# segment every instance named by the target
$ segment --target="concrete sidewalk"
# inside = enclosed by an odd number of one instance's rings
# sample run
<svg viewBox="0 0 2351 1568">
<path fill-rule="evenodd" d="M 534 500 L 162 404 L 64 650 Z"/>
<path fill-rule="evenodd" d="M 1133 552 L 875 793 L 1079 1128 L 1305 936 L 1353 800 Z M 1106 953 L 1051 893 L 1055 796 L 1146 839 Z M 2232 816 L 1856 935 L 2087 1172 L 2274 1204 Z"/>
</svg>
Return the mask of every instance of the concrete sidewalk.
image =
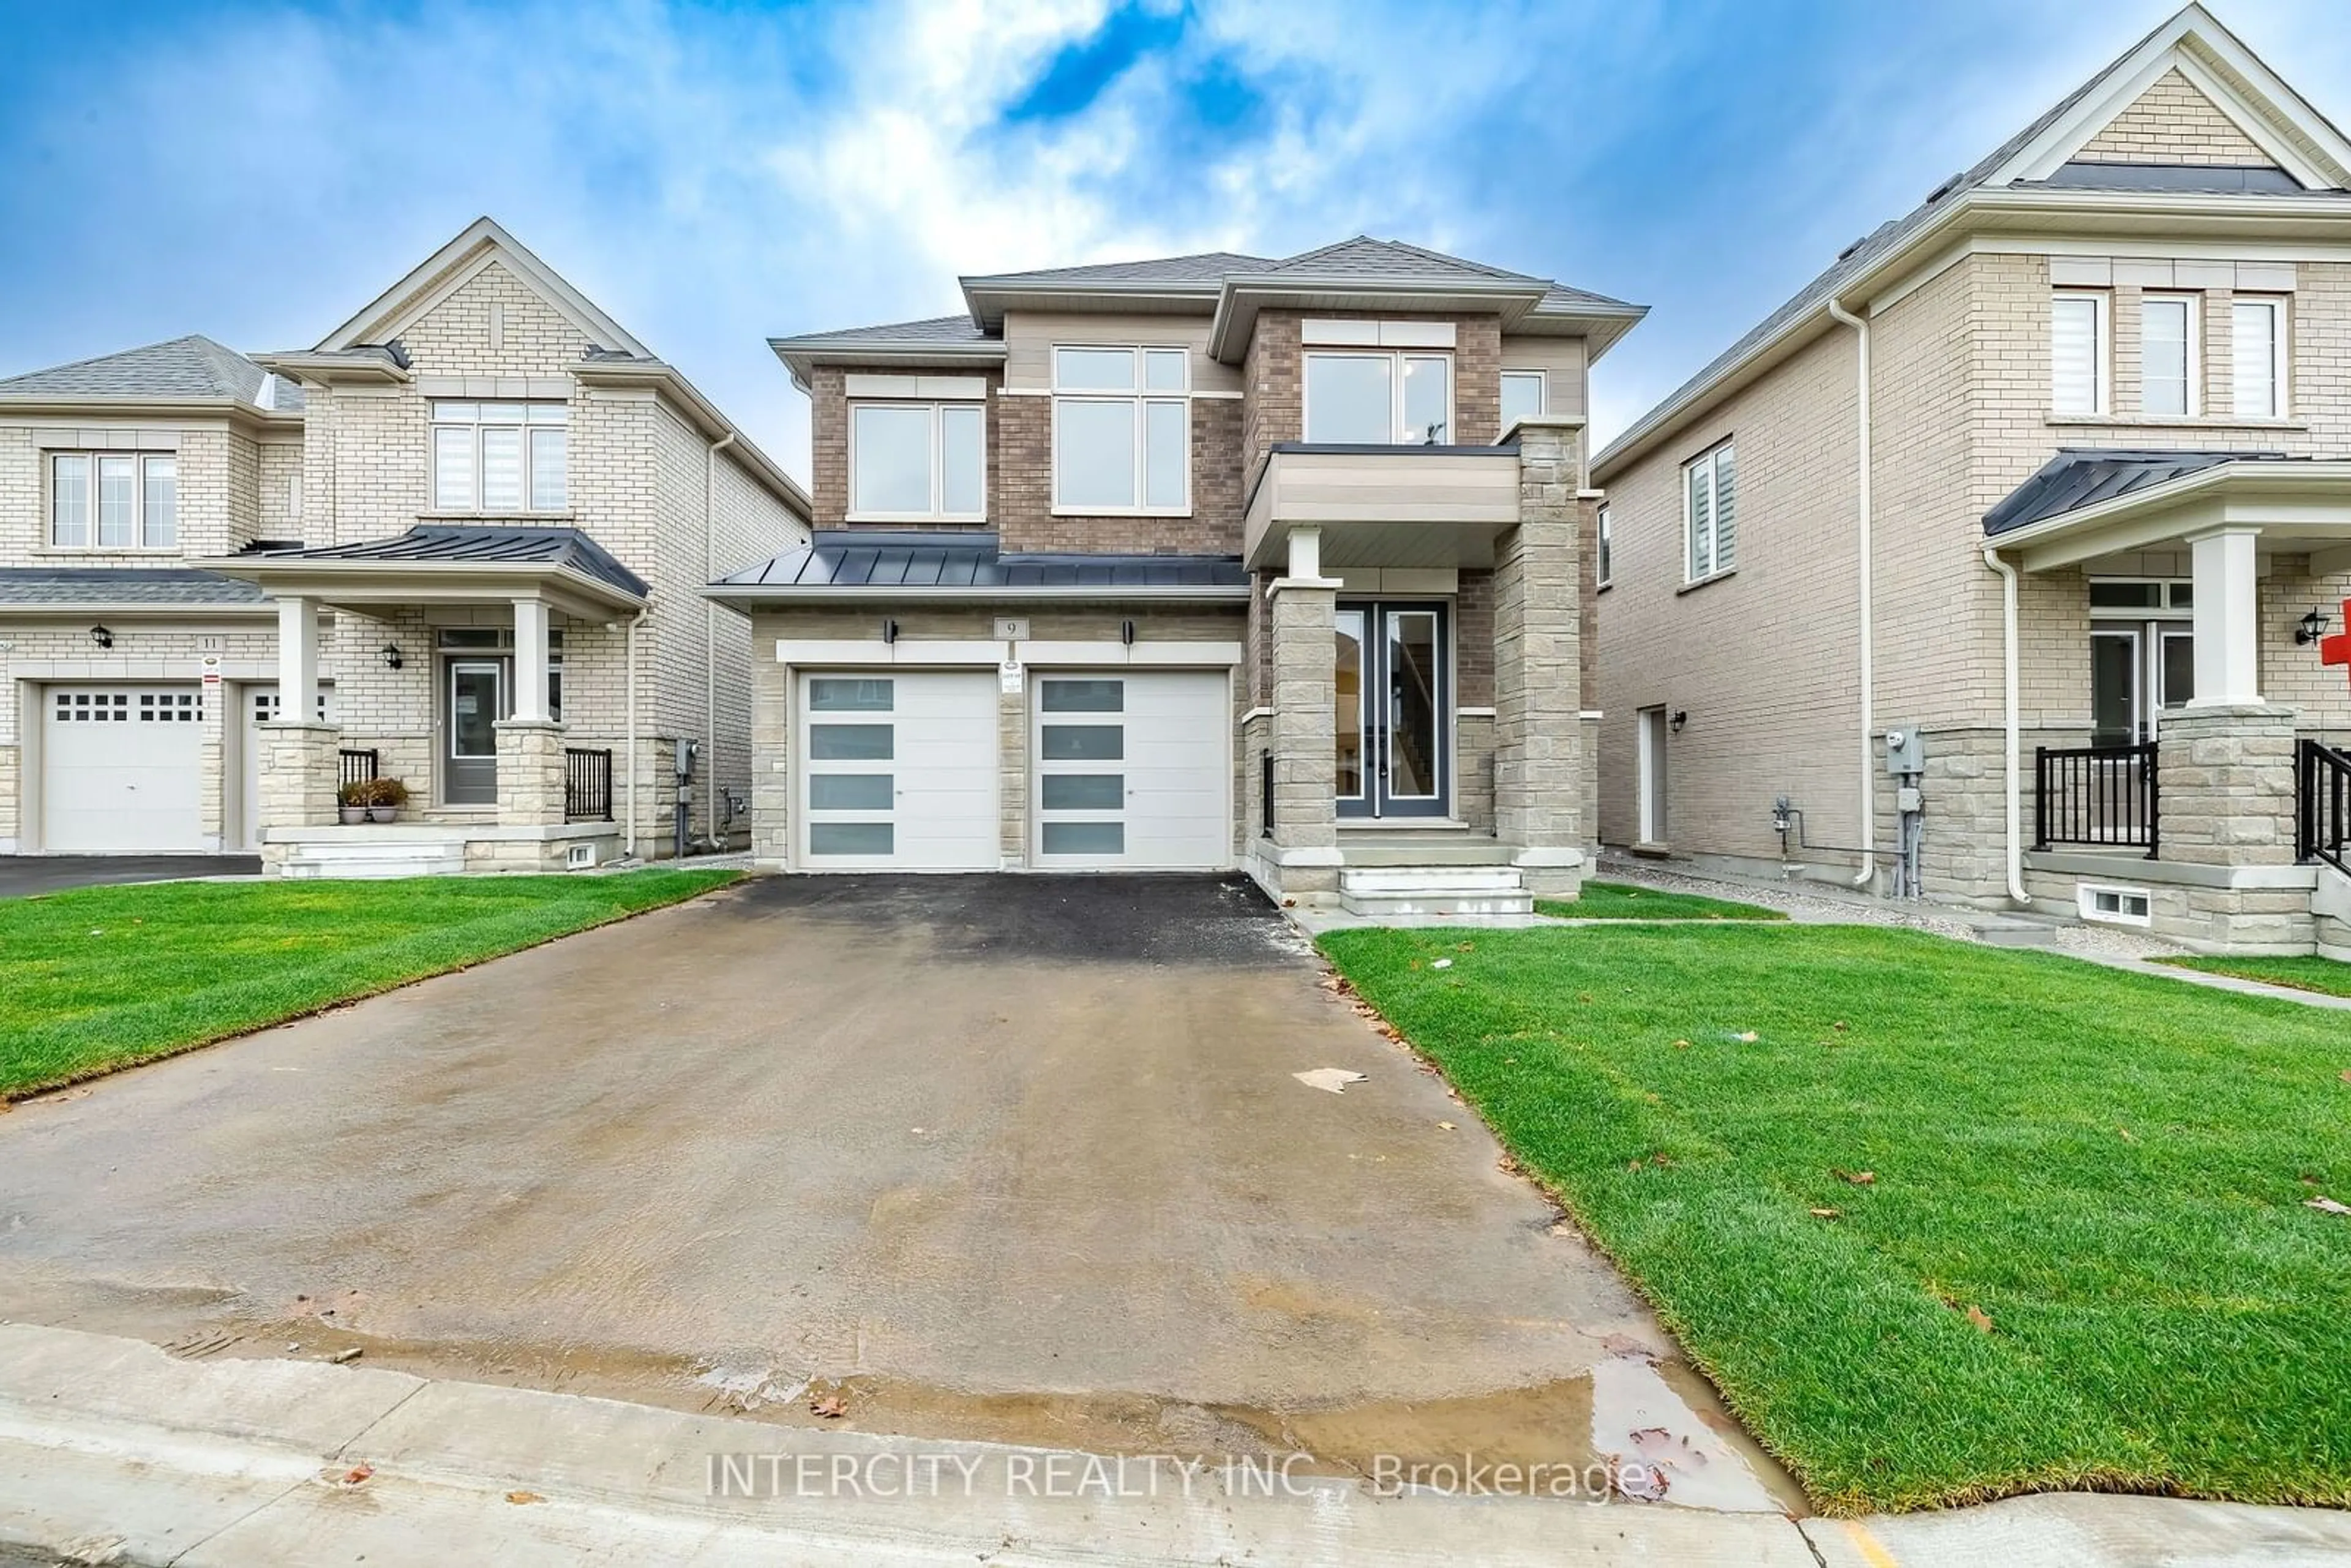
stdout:
<svg viewBox="0 0 2351 1568">
<path fill-rule="evenodd" d="M 1181 1474 L 1039 1449 L 786 1428 L 582 1397 L 422 1378 L 360 1366 L 277 1360 L 183 1361 L 142 1342 L 21 1324 L 0 1324 L 0 1563 L 51 1560 L 249 1568 L 365 1560 L 372 1568 L 441 1563 L 460 1544 L 468 1559 L 524 1568 L 589 1561 L 687 1564 L 908 1563 L 1663 1563 L 1777 1568 L 1934 1568 L 1948 1564 L 2322 1564 L 2351 1562 L 2351 1518 L 2321 1512 L 2117 1498 L 2050 1497 L 1933 1516 L 1849 1523 L 1641 1503 L 1413 1494 L 1384 1499 L 1353 1479 Z"/>
</svg>

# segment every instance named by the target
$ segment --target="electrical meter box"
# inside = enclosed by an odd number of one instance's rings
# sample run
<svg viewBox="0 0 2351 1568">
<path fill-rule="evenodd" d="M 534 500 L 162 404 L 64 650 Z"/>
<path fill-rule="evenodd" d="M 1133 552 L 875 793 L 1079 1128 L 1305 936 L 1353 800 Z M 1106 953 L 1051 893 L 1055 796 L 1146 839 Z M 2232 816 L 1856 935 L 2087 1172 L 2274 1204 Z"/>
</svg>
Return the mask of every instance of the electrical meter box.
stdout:
<svg viewBox="0 0 2351 1568">
<path fill-rule="evenodd" d="M 1924 773 L 1924 737 L 1916 727 L 1902 726 L 1889 728 L 1884 736 L 1886 768 L 1889 774 L 1897 775 Z"/>
</svg>

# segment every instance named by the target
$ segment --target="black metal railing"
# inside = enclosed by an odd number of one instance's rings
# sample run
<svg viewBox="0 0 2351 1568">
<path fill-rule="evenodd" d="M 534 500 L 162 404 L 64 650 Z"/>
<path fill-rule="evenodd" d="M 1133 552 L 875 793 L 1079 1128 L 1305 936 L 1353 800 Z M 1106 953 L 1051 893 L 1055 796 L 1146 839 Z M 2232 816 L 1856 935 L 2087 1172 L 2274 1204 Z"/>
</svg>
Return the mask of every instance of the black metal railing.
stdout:
<svg viewBox="0 0 2351 1568">
<path fill-rule="evenodd" d="M 345 785 L 376 779 L 380 775 L 380 754 L 376 748 L 341 748 L 340 752 L 340 783 Z"/>
<path fill-rule="evenodd" d="M 2314 739 L 2302 738 L 2297 744 L 2297 854 L 2302 861 L 2323 860 L 2346 874 L 2351 874 L 2351 863 L 2346 863 L 2346 837 L 2351 837 L 2351 755 Z"/>
<path fill-rule="evenodd" d="M 566 821 L 611 821 L 611 750 L 565 748 L 565 818 Z"/>
<path fill-rule="evenodd" d="M 2035 850 L 2067 844 L 2144 849 L 2147 860 L 2158 857 L 2158 744 L 2152 741 L 2134 746 L 2067 748 L 2036 747 Z"/>
<path fill-rule="evenodd" d="M 1260 836 L 1270 840 L 1274 831 L 1275 795 L 1275 764 L 1270 749 L 1261 752 L 1260 786 Z"/>
</svg>

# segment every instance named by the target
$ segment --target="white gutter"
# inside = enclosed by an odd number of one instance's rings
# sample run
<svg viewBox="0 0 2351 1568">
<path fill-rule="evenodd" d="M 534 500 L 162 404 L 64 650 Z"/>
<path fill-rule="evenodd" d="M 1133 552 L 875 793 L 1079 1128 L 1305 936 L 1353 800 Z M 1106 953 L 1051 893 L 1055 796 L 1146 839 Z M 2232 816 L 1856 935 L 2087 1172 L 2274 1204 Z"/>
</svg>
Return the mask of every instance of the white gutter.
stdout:
<svg viewBox="0 0 2351 1568">
<path fill-rule="evenodd" d="M 2022 907 L 2031 903 L 2022 883 L 2018 643 L 2019 572 L 1989 546 L 1982 551 L 1987 565 L 2002 578 L 2003 632 L 2003 724 L 2005 781 L 2004 800 L 2005 862 L 2008 896 Z"/>
<path fill-rule="evenodd" d="M 716 728 L 716 602 L 705 598 L 705 729 L 703 750 L 707 775 L 705 779 L 705 837 L 716 843 L 717 802 Z M 705 582 L 715 580 L 715 480 L 718 455 L 737 442 L 737 432 L 732 431 L 708 446 L 705 456 Z"/>
<path fill-rule="evenodd" d="M 1862 862 L 1853 881 L 1855 886 L 1868 886 L 1876 875 L 1875 836 L 1876 768 L 1873 702 L 1872 422 L 1869 328 L 1866 320 L 1851 313 L 1833 297 L 1826 305 L 1832 318 L 1856 331 L 1857 474 L 1858 698 L 1859 746 L 1858 802 Z"/>
<path fill-rule="evenodd" d="M 641 607 L 628 622 L 625 645 L 627 730 L 626 737 L 627 802 L 625 852 L 631 859 L 637 855 L 639 807 L 638 779 L 637 631 L 650 613 L 650 604 Z"/>
</svg>

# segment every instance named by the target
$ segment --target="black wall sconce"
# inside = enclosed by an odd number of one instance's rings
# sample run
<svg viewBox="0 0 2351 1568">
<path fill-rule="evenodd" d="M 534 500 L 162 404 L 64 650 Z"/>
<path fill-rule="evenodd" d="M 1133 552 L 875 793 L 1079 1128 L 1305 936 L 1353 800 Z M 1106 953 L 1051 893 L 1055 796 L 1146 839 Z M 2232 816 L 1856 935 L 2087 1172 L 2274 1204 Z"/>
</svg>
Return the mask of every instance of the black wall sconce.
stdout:
<svg viewBox="0 0 2351 1568">
<path fill-rule="evenodd" d="M 101 648 L 111 649 L 114 642 L 113 634 L 108 627 L 101 624 L 94 626 L 90 629 L 89 634 L 94 643 Z"/>
<path fill-rule="evenodd" d="M 885 619 L 882 624 L 882 639 L 885 644 L 894 644 L 898 638 L 899 631 L 899 623 L 893 619 Z"/>
<path fill-rule="evenodd" d="M 1670 715 L 1669 727 L 1672 732 L 1677 734 L 1681 732 L 1688 719 L 1688 716 L 1686 710 L 1677 710 Z"/>
<path fill-rule="evenodd" d="M 2306 645 L 2318 642 L 2326 632 L 2332 617 L 2314 607 L 2299 620 L 2294 634 L 2294 641 L 2299 645 Z"/>
<path fill-rule="evenodd" d="M 1122 641 L 1124 645 L 1131 646 L 1134 643 L 1136 630 L 1134 622 L 1131 619 L 1122 622 Z"/>
<path fill-rule="evenodd" d="M 403 665 L 403 656 L 402 651 L 397 644 L 387 644 L 381 651 L 381 657 L 386 668 L 399 671 Z"/>
</svg>

